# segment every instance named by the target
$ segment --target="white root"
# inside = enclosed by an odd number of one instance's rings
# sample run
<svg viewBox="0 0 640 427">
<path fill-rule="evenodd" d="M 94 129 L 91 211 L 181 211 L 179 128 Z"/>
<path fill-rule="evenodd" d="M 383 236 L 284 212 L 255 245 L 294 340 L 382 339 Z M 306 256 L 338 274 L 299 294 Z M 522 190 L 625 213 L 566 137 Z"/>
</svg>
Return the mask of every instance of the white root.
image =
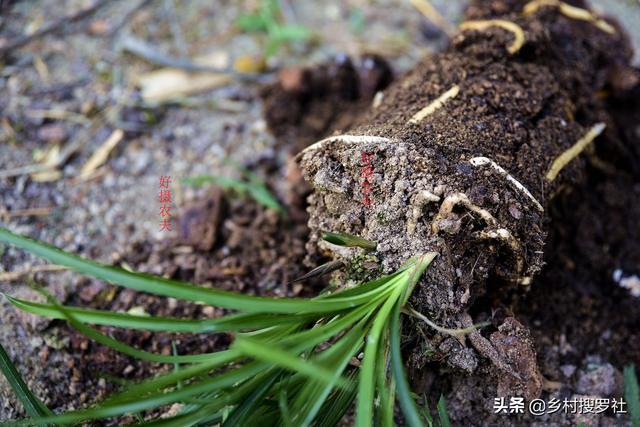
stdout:
<svg viewBox="0 0 640 427">
<path fill-rule="evenodd" d="M 520 243 L 509 230 L 498 226 L 498 222 L 492 214 L 486 210 L 470 202 L 466 194 L 458 192 L 447 197 L 443 202 L 438 213 L 435 217 L 432 223 L 432 233 L 437 234 L 441 230 L 440 221 L 449 216 L 455 206 L 459 204 L 471 211 L 477 214 L 485 221 L 489 228 L 474 233 L 474 237 L 481 239 L 493 239 L 504 243 L 512 250 L 516 258 L 516 273 L 519 278 L 524 268 L 524 259 L 522 247 Z M 522 284 L 526 284 L 530 283 L 530 278 L 524 277 L 517 281 Z"/>
<path fill-rule="evenodd" d="M 516 272 L 519 277 L 524 267 L 524 258 L 522 254 L 522 248 L 520 242 L 514 237 L 510 231 L 505 228 L 499 228 L 497 229 L 484 230 L 474 233 L 474 236 L 480 239 L 491 239 L 500 241 L 507 245 L 513 252 L 516 258 Z M 520 280 L 521 284 L 526 278 Z"/>
<path fill-rule="evenodd" d="M 513 22 L 507 20 L 495 19 L 491 19 L 489 20 L 475 20 L 462 22 L 459 27 L 462 30 L 477 30 L 482 31 L 492 27 L 499 27 L 513 33 L 514 37 L 514 41 L 507 47 L 507 51 L 511 54 L 514 54 L 519 51 L 525 42 L 525 33 L 521 27 Z"/>
<path fill-rule="evenodd" d="M 441 29 L 450 37 L 454 36 L 455 29 L 437 10 L 429 1 L 425 0 L 410 0 L 414 7 L 420 11 L 429 21 L 433 23 Z"/>
<path fill-rule="evenodd" d="M 587 21 L 591 23 L 598 28 L 610 34 L 615 34 L 616 32 L 614 27 L 604 20 L 596 16 L 588 10 L 570 5 L 570 4 L 557 0 L 533 0 L 526 4 L 523 9 L 523 15 L 528 16 L 535 13 L 543 6 L 553 6 L 558 8 L 561 14 L 571 19 Z"/>
<path fill-rule="evenodd" d="M 416 124 L 420 123 L 423 119 L 432 114 L 437 110 L 443 106 L 445 102 L 455 97 L 459 92 L 459 85 L 454 85 L 448 90 L 415 114 L 409 119 L 408 123 L 412 124 Z"/>
<path fill-rule="evenodd" d="M 379 108 L 381 106 L 384 99 L 384 92 L 380 91 L 378 91 L 375 95 L 372 102 L 372 108 L 375 109 Z"/>
<path fill-rule="evenodd" d="M 546 180 L 550 182 L 554 180 L 563 168 L 582 152 L 596 137 L 602 133 L 606 126 L 604 123 L 597 123 L 581 138 L 572 146 L 557 157 L 553 162 L 546 176 Z"/>
<path fill-rule="evenodd" d="M 426 190 L 421 190 L 412 197 L 411 204 L 412 209 L 411 209 L 409 218 L 407 221 L 407 231 L 409 235 L 412 235 L 415 231 L 416 226 L 419 220 L 422 215 L 423 207 L 427 204 L 431 202 L 440 202 L 440 197 Z"/>
<path fill-rule="evenodd" d="M 300 154 L 304 154 L 308 152 L 316 150 L 320 148 L 324 145 L 331 142 L 340 141 L 346 143 L 354 144 L 369 143 L 392 143 L 397 141 L 389 138 L 377 136 L 365 135 L 349 135 L 346 134 L 342 135 L 338 135 L 329 137 L 321 140 L 305 148 Z"/>
<path fill-rule="evenodd" d="M 451 214 L 453 208 L 459 204 L 471 211 L 477 214 L 490 226 L 497 226 L 497 220 L 486 210 L 472 203 L 468 198 L 466 194 L 458 192 L 447 196 L 441 205 L 439 211 L 433 220 L 431 226 L 433 234 L 437 234 L 440 230 L 440 221 L 444 219 Z"/>
<path fill-rule="evenodd" d="M 477 167 L 481 166 L 490 165 L 495 171 L 506 179 L 514 188 L 518 190 L 524 194 L 533 202 L 536 207 L 540 212 L 545 212 L 542 206 L 527 188 L 517 180 L 503 168 L 496 163 L 492 160 L 486 157 L 476 157 L 469 160 L 472 165 Z"/>
<path fill-rule="evenodd" d="M 484 322 L 477 324 L 472 323 L 468 326 L 464 328 L 448 328 L 442 327 L 436 324 L 421 313 L 414 309 L 410 307 L 402 310 L 404 312 L 422 321 L 435 330 L 440 333 L 452 336 L 459 339 L 462 339 L 468 334 L 478 331 L 481 328 L 492 324 L 489 322 Z"/>
</svg>

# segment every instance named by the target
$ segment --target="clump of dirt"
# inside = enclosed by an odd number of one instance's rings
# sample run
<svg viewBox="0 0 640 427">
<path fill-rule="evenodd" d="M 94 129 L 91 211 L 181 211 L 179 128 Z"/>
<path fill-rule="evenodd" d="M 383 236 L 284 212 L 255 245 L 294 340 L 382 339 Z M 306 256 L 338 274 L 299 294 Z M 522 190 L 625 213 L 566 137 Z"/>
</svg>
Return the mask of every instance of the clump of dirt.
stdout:
<svg viewBox="0 0 640 427">
<path fill-rule="evenodd" d="M 492 310 L 497 321 L 507 313 L 516 313 L 519 320 L 529 328 L 535 344 L 538 365 L 546 384 L 542 400 L 584 398 L 619 398 L 622 394 L 621 368 L 631 363 L 640 364 L 640 336 L 637 331 L 640 315 L 637 307 L 640 300 L 620 284 L 621 278 L 640 275 L 640 231 L 635 220 L 640 214 L 640 136 L 637 124 L 640 120 L 640 85 L 620 96 L 612 96 L 607 99 L 607 108 L 614 120 L 606 137 L 599 141 L 586 169 L 585 178 L 580 184 L 568 187 L 550 203 L 551 225 L 545 250 L 545 267 L 529 292 L 504 292 L 499 289 L 490 292 L 474 306 L 473 314 L 479 316 L 482 311 Z M 486 368 L 481 368 L 471 377 L 442 377 L 436 379 L 432 376 L 418 385 L 426 390 L 430 387 L 432 400 L 445 390 L 452 417 L 462 425 L 512 425 L 516 418 L 519 425 L 549 424 L 571 426 L 583 422 L 599 425 L 618 425 L 624 421 L 610 411 L 598 416 L 560 413 L 542 416 L 494 414 L 492 391 L 497 387 L 496 380 Z M 416 372 L 416 377 L 425 376 L 428 369 L 438 370 L 431 364 Z"/>
<path fill-rule="evenodd" d="M 332 130 L 345 129 L 351 126 L 359 115 L 370 105 L 376 93 L 386 88 L 393 79 L 393 73 L 387 61 L 378 55 L 365 55 L 356 61 L 345 55 L 339 55 L 331 62 L 312 66 L 294 67 L 281 70 L 276 83 L 265 88 L 262 94 L 264 115 L 270 131 L 277 137 L 280 143 L 289 145 L 296 153 L 310 143 L 327 134 Z"/>
<path fill-rule="evenodd" d="M 349 263 L 352 253 L 336 253 L 336 248 L 319 239 L 322 230 L 355 234 L 378 243 L 375 253 L 385 271 L 391 271 L 411 256 L 433 251 L 439 254 L 414 293 L 411 304 L 433 320 L 448 327 L 468 326 L 467 313 L 489 290 L 502 293 L 530 285 L 542 266 L 552 198 L 563 189 L 584 180 L 585 156 L 572 159 L 555 178 L 549 178 L 552 163 L 588 133 L 596 134 L 606 125 L 605 137 L 614 126 L 601 93 L 612 88 L 610 78 L 629 68 L 631 50 L 620 28 L 611 34 L 588 22 L 572 20 L 551 7 L 526 17 L 521 14 L 525 1 L 475 1 L 467 13 L 467 19 L 504 19 L 516 24 L 524 31 L 526 43 L 515 54 L 507 52 L 515 35 L 498 27 L 464 32 L 454 38 L 448 52 L 427 58 L 384 93 L 384 99 L 344 135 L 336 135 L 310 146 L 301 155 L 302 174 L 315 190 L 309 199 L 311 238 L 307 246 L 311 261 L 329 252 Z M 505 337 L 496 336 L 487 345 L 446 345 L 446 353 L 467 354 L 463 357 L 444 357 L 448 369 L 468 373 L 482 356 L 492 361 L 498 375 L 510 375 L 539 383 L 527 396 L 539 395 L 542 381 L 531 365 L 534 355 L 528 335 L 515 327 L 502 331 L 504 317 L 494 324 Z M 507 335 L 527 361 L 510 360 L 498 350 Z M 428 360 L 437 360 L 443 337 L 429 331 Z M 502 393 L 515 395 L 522 394 L 523 381 L 503 382 Z M 363 158 L 371 159 L 373 176 L 364 175 Z M 491 316 L 488 311 L 475 312 L 475 318 Z"/>
</svg>

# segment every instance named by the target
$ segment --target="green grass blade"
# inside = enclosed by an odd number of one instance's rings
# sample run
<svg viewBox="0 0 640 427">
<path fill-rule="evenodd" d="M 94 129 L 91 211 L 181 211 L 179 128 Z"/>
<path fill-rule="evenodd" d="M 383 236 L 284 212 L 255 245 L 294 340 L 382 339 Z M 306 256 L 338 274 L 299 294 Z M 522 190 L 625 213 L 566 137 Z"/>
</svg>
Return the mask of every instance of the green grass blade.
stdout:
<svg viewBox="0 0 640 427">
<path fill-rule="evenodd" d="M 424 427 L 414 400 L 411 394 L 410 388 L 407 380 L 401 354 L 400 345 L 400 304 L 396 304 L 393 315 L 391 316 L 390 329 L 390 339 L 391 361 L 392 369 L 396 385 L 397 397 L 403 412 L 406 424 L 410 427 Z"/>
<path fill-rule="evenodd" d="M 278 400 L 281 417 L 282 423 L 284 427 L 292 427 L 294 426 L 289 408 L 287 395 L 286 390 L 282 390 L 279 394 Z"/>
<path fill-rule="evenodd" d="M 178 356 L 157 354 L 137 349 L 123 343 L 79 322 L 71 313 L 67 311 L 50 296 L 48 296 L 57 309 L 72 326 L 80 332 L 96 342 L 114 349 L 125 354 L 144 360 L 160 363 L 190 363 L 205 362 L 211 359 L 216 353 L 208 353 L 196 355 L 190 355 Z"/>
<path fill-rule="evenodd" d="M 387 324 L 389 316 L 401 295 L 404 289 L 400 287 L 394 291 L 375 316 L 372 328 L 367 336 L 364 354 L 364 358 L 360 368 L 360 375 L 358 396 L 356 410 L 356 426 L 360 427 L 364 427 L 373 425 L 373 405 L 375 398 L 375 378 L 376 358 L 380 342 L 380 338 Z"/>
<path fill-rule="evenodd" d="M 152 420 L 135 424 L 133 426 L 156 427 L 189 427 L 197 425 L 211 415 L 211 412 L 216 412 L 208 406 L 202 406 L 198 409 L 191 411 L 182 413 L 172 417 Z"/>
<path fill-rule="evenodd" d="M 376 294 L 381 287 L 388 287 L 390 282 L 395 278 L 402 274 L 406 269 L 399 269 L 399 270 L 389 275 L 375 279 L 352 288 L 333 293 L 326 293 L 317 297 L 317 299 L 328 299 L 332 300 L 338 298 L 351 298 L 363 295 L 363 294 L 372 295 Z"/>
<path fill-rule="evenodd" d="M 358 370 L 354 370 L 348 375 L 348 380 L 352 385 L 351 387 L 339 389 L 329 397 L 319 412 L 319 415 L 314 425 L 318 427 L 334 427 L 337 425 L 351 405 L 356 396 L 358 388 L 356 381 Z"/>
<path fill-rule="evenodd" d="M 109 396 L 105 402 L 112 403 L 122 403 L 137 399 L 142 396 L 159 392 L 167 388 L 175 387 L 183 381 L 198 379 L 212 370 L 233 362 L 241 358 L 241 354 L 235 351 L 229 350 L 216 352 L 209 361 L 180 369 L 179 371 L 175 371 L 152 378 L 146 379 L 139 383 L 131 386 L 117 394 Z"/>
<path fill-rule="evenodd" d="M 424 272 L 430 265 L 438 254 L 435 252 L 430 252 L 413 258 L 408 261 L 407 266 L 411 268 L 411 271 L 408 279 L 408 283 L 403 294 L 401 301 L 401 306 L 404 307 L 412 293 L 418 281 Z"/>
<path fill-rule="evenodd" d="M 228 315 L 220 318 L 212 319 L 196 320 L 154 316 L 144 316 L 82 308 L 78 307 L 63 306 L 64 309 L 81 322 L 91 324 L 153 331 L 195 333 L 232 332 L 266 328 L 285 324 L 302 323 L 316 319 L 318 315 L 301 315 L 297 316 L 270 314 L 261 314 L 257 313 Z M 21 310 L 41 316 L 59 319 L 65 319 L 64 315 L 55 305 L 24 300 L 4 295 L 12 304 Z"/>
<path fill-rule="evenodd" d="M 378 352 L 376 363 L 376 387 L 378 388 L 380 400 L 378 407 L 378 425 L 385 427 L 393 427 L 393 422 L 394 397 L 392 392 L 394 388 L 390 386 L 387 376 L 389 356 L 388 351 L 389 347 L 388 336 L 388 329 L 383 332 L 384 336 L 378 348 Z"/>
<path fill-rule="evenodd" d="M 28 425 L 35 424 L 39 425 L 52 423 L 67 424 L 78 423 L 92 420 L 108 418 L 142 411 L 170 404 L 205 393 L 224 388 L 233 387 L 240 383 L 252 378 L 265 370 L 266 366 L 260 363 L 251 363 L 241 367 L 206 379 L 196 383 L 187 385 L 180 389 L 167 392 L 158 391 L 151 395 L 142 397 L 134 397 L 124 402 L 104 402 L 95 407 L 43 418 L 20 421 L 18 425 Z"/>
<path fill-rule="evenodd" d="M 291 351 L 299 353 L 310 349 L 338 335 L 344 330 L 351 326 L 362 319 L 369 317 L 378 305 L 380 300 L 385 296 L 383 295 L 373 300 L 369 303 L 351 311 L 347 314 L 338 316 L 325 324 L 293 334 L 287 336 L 280 341 L 280 345 L 284 347 L 290 347 Z"/>
<path fill-rule="evenodd" d="M 437 405 L 438 414 L 441 427 L 451 427 L 451 424 L 448 412 L 446 406 L 446 402 L 444 398 L 445 397 L 441 395 Z"/>
<path fill-rule="evenodd" d="M 206 184 L 213 184 L 227 189 L 231 189 L 241 193 L 246 193 L 248 190 L 248 184 L 239 180 L 224 176 L 202 175 L 195 176 L 181 179 L 182 184 L 198 188 Z"/>
<path fill-rule="evenodd" d="M 318 355 L 314 355 L 311 359 L 323 366 L 333 368 L 334 374 L 334 381 L 330 384 L 323 385 L 317 382 L 307 382 L 297 393 L 292 407 L 295 421 L 302 420 L 294 424 L 306 427 L 311 424 L 325 402 L 327 398 L 335 388 L 336 382 L 346 368 L 352 357 L 354 357 L 363 345 L 365 336 L 368 329 L 367 321 L 369 316 L 364 318 L 347 333 L 329 348 Z M 355 383 L 348 385 L 356 390 L 357 388 Z"/>
<path fill-rule="evenodd" d="M 263 343 L 257 340 L 238 336 L 234 342 L 231 348 L 241 352 L 247 356 L 302 374 L 327 384 L 332 384 L 334 380 L 333 372 L 319 365 L 303 359 L 292 353 L 269 343 Z M 337 383 L 340 387 L 346 384 L 340 379 Z"/>
<path fill-rule="evenodd" d="M 323 299 L 281 299 L 251 296 L 220 290 L 200 287 L 192 284 L 167 279 L 142 273 L 135 273 L 111 266 L 104 265 L 63 251 L 52 246 L 13 233 L 0 227 L 0 242 L 13 245 L 45 259 L 55 264 L 66 266 L 78 272 L 132 289 L 184 300 L 200 302 L 216 306 L 256 313 L 328 313 L 354 307 L 365 302 L 367 298 L 360 295 L 349 298 L 341 298 L 337 297 L 328 302 Z"/>
<path fill-rule="evenodd" d="M 633 427 L 640 427 L 640 389 L 636 375 L 634 365 L 630 365 L 624 368 L 624 381 L 625 397 L 628 407 L 628 412 L 629 412 Z"/>
<path fill-rule="evenodd" d="M 431 415 L 427 397 L 428 396 L 424 395 L 423 394 L 424 406 L 422 409 L 422 416 L 423 416 L 427 423 L 427 427 L 432 427 L 434 426 L 432 417 Z"/>
<path fill-rule="evenodd" d="M 290 284 L 322 276 L 342 268 L 346 265 L 342 261 L 338 260 L 336 261 L 331 261 L 321 265 L 313 269 L 309 272 L 291 281 Z"/>
<path fill-rule="evenodd" d="M 322 233 L 322 239 L 331 243 L 339 246 L 350 247 L 358 247 L 363 248 L 369 250 L 375 250 L 377 246 L 376 242 L 364 239 L 360 237 L 345 233 L 328 232 L 326 231 Z"/>
<path fill-rule="evenodd" d="M 197 176 L 186 178 L 181 181 L 183 184 L 196 187 L 200 187 L 205 184 L 210 183 L 225 188 L 234 190 L 242 194 L 247 194 L 252 197 L 255 201 L 267 208 L 275 210 L 284 214 L 285 210 L 274 195 L 268 189 L 262 181 L 252 179 L 249 183 L 228 177 L 208 175 Z"/>
<path fill-rule="evenodd" d="M 232 427 L 237 426 L 241 427 L 246 424 L 248 417 L 255 412 L 256 407 L 263 401 L 280 374 L 280 370 L 278 370 L 267 375 L 261 375 L 262 379 L 254 388 L 234 409 L 229 415 L 222 425 L 222 427 Z"/>
<path fill-rule="evenodd" d="M 23 405 L 27 413 L 32 418 L 39 418 L 54 415 L 29 389 L 16 368 L 13 364 L 9 356 L 0 343 L 0 369 L 17 397 Z"/>
</svg>

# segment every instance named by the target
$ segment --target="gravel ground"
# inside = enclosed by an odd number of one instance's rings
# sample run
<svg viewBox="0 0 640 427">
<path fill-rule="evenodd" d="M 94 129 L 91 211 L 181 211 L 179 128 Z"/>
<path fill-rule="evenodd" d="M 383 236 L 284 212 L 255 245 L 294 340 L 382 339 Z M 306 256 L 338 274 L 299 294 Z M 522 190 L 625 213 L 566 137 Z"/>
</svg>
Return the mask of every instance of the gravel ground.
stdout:
<svg viewBox="0 0 640 427">
<path fill-rule="evenodd" d="M 161 107 L 145 111 L 127 107 L 114 119 L 109 113 L 118 102 L 135 100 L 138 95 L 133 88 L 136 76 L 155 68 L 130 54 L 119 53 L 101 27 L 114 27 L 135 2 L 113 2 L 90 19 L 74 25 L 66 34 L 45 37 L 20 50 L 0 72 L 0 172 L 34 163 L 34 156 L 53 145 L 61 133 L 62 147 L 78 142 L 80 149 L 61 167 L 62 177 L 50 182 L 36 182 L 27 175 L 0 179 L 0 208 L 9 211 L 38 208 L 52 208 L 48 215 L 23 217 L 0 216 L 0 225 L 100 261 L 109 262 L 131 251 L 132 242 L 167 238 L 168 234 L 159 230 L 160 213 L 157 198 L 160 176 L 171 176 L 177 206 L 200 196 L 200 191 L 178 186 L 180 178 L 200 174 L 235 174 L 221 162 L 228 156 L 250 166 L 264 159 L 276 159 L 285 164 L 262 119 L 258 85 L 239 82 L 190 98 L 204 107 Z M 307 46 L 281 50 L 272 65 L 309 64 L 329 59 L 342 52 L 357 56 L 366 52 L 377 52 L 390 59 L 396 71 L 408 70 L 421 56 L 442 47 L 446 39 L 404 0 L 321 2 L 300 0 L 285 3 L 284 14 L 311 29 L 318 39 Z M 130 32 L 177 56 L 182 52 L 189 56 L 215 52 L 231 56 L 260 53 L 263 47 L 260 37 L 235 32 L 232 21 L 255 2 L 242 2 L 193 0 L 177 2 L 176 19 L 186 40 L 182 50 L 171 32 L 169 2 L 156 1 L 141 9 L 118 33 Z M 47 321 L 20 314 L 2 300 L 0 315 L 0 338 L 29 384 L 46 403 L 57 403 L 56 409 L 70 409 L 95 398 L 84 384 L 89 381 L 100 387 L 98 379 L 77 378 L 69 365 L 66 344 L 55 341 L 56 332 Z M 41 1 L 15 3 L 0 25 L 0 42 L 86 6 L 90 1 Z M 82 182 L 77 178 L 82 166 L 119 124 L 118 120 L 144 127 L 144 131 L 128 131 L 97 178 Z M 597 0 L 597 7 L 619 17 L 640 47 L 640 6 L 635 1 Z M 66 273 L 38 273 L 35 278 L 63 301 L 85 283 L 77 275 Z M 10 247 L 0 249 L 0 272 L 23 271 L 42 262 Z M 0 382 L 0 421 L 22 414 L 3 378 Z M 37 298 L 24 279 L 0 282 L 0 291 L 31 298 Z M 450 22 L 458 22 L 464 2 L 439 0 L 432 2 Z M 37 115 L 38 109 L 74 112 L 84 116 L 67 115 L 63 120 L 45 120 Z M 62 400 L 41 385 L 49 383 L 59 384 L 58 392 L 70 396 Z"/>
</svg>

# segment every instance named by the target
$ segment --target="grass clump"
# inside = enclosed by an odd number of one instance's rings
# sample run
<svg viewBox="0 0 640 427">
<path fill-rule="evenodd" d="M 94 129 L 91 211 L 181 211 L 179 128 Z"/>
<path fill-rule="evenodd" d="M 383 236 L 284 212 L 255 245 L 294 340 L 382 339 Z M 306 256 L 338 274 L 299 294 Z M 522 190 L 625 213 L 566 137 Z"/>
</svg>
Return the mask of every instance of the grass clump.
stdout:
<svg viewBox="0 0 640 427">
<path fill-rule="evenodd" d="M 266 34 L 266 42 L 264 55 L 268 58 L 276 54 L 282 46 L 288 43 L 300 41 L 307 41 L 311 36 L 310 30 L 303 26 L 292 24 L 283 24 L 280 18 L 282 14 L 280 2 L 277 0 L 261 0 L 259 9 L 255 13 L 242 15 L 236 20 L 236 25 L 241 31 Z"/>
<path fill-rule="evenodd" d="M 270 191 L 263 180 L 259 176 L 245 168 L 235 163 L 228 161 L 232 166 L 242 174 L 243 179 L 237 179 L 225 176 L 205 175 L 199 175 L 182 179 L 182 184 L 198 188 L 208 184 L 213 184 L 223 188 L 232 190 L 244 195 L 248 195 L 261 205 L 269 209 L 273 209 L 282 215 L 286 215 L 286 211 L 275 196 Z"/>
<path fill-rule="evenodd" d="M 356 426 L 393 425 L 395 401 L 399 402 L 409 426 L 420 426 L 423 420 L 409 389 L 400 350 L 400 314 L 419 278 L 436 256 L 434 252 L 410 259 L 394 273 L 365 283 L 357 287 L 308 299 L 289 298 L 279 299 L 243 295 L 129 271 L 91 261 L 0 228 L 0 241 L 81 273 L 135 290 L 232 309 L 235 313 L 220 318 L 200 320 L 138 315 L 64 306 L 50 296 L 45 304 L 7 297 L 17 308 L 39 315 L 66 320 L 75 328 L 95 341 L 124 353 L 144 360 L 175 365 L 172 371 L 130 386 L 94 406 L 57 415 L 30 413 L 31 419 L 12 422 L 8 425 L 73 424 L 134 414 L 176 403 L 184 405 L 179 413 L 170 417 L 137 424 L 182 427 L 220 423 L 224 426 L 268 425 L 319 426 L 334 426 L 355 402 Z M 210 353 L 189 355 L 165 355 L 144 351 L 120 342 L 91 326 L 98 325 L 156 331 L 198 333 L 231 333 L 234 339 L 229 349 Z"/>
</svg>

